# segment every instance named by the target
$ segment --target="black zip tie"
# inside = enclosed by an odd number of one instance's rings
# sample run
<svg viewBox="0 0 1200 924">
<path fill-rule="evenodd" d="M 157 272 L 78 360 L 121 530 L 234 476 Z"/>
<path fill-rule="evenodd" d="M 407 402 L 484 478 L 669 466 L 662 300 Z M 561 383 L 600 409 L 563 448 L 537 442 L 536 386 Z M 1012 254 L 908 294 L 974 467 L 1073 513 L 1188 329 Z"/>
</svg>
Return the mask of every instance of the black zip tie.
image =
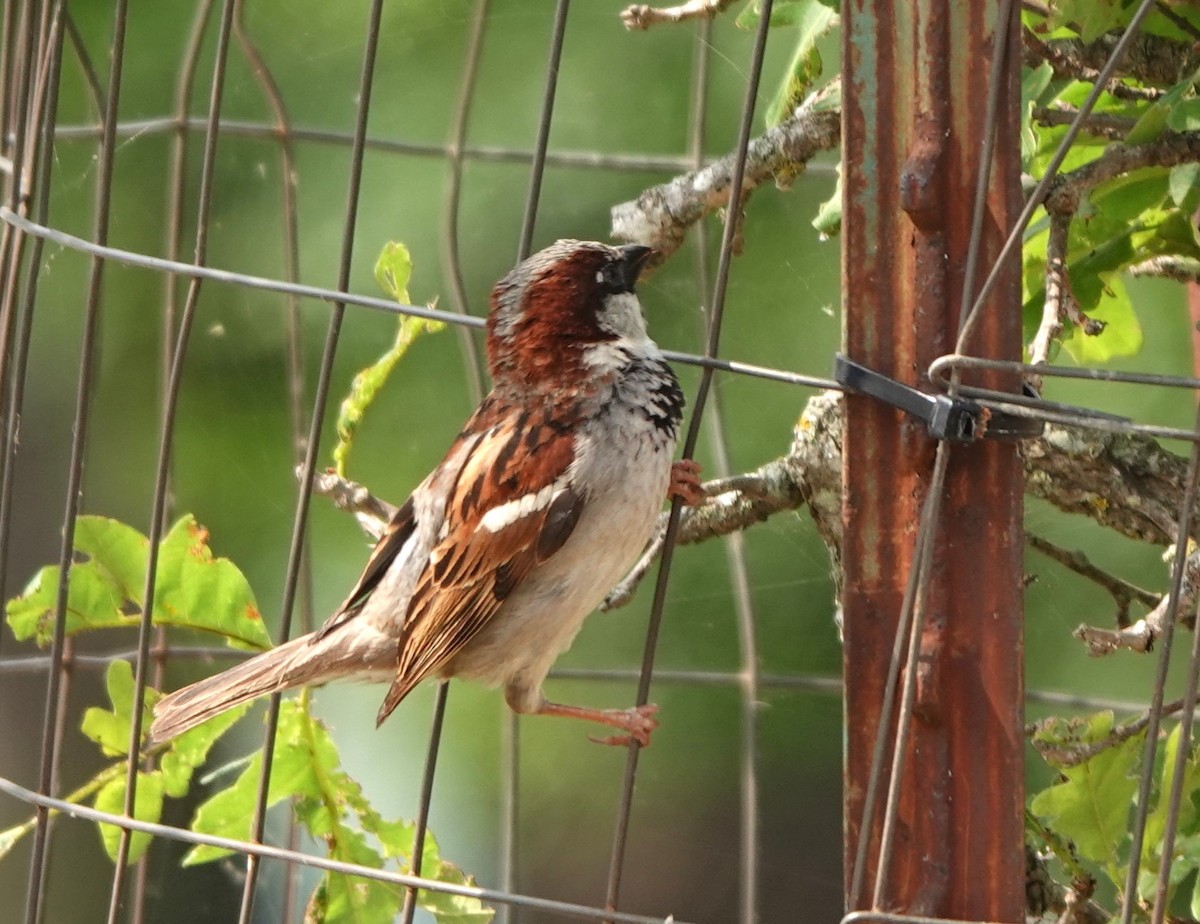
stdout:
<svg viewBox="0 0 1200 924">
<path fill-rule="evenodd" d="M 986 407 L 967 397 L 925 393 L 855 362 L 841 354 L 835 354 L 834 379 L 847 390 L 876 398 L 924 422 L 932 438 L 953 442 L 968 443 L 983 438 L 1018 440 L 1039 437 L 1045 427 L 1041 420 L 1018 416 Z M 1027 383 L 1024 387 L 1027 395 L 1033 391 Z"/>
</svg>

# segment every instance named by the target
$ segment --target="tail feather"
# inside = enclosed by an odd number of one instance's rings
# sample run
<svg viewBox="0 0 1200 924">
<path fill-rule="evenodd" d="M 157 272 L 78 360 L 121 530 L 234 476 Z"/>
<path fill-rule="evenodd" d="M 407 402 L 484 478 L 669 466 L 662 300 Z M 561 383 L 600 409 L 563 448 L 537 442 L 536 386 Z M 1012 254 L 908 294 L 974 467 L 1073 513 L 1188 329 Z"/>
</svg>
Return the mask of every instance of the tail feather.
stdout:
<svg viewBox="0 0 1200 924">
<path fill-rule="evenodd" d="M 163 743 L 228 709 L 261 696 L 318 680 L 317 660 L 310 657 L 297 657 L 302 649 L 310 646 L 312 636 L 304 636 L 256 656 L 234 667 L 169 694 L 158 702 L 154 709 L 154 720 L 149 731 L 150 745 Z"/>
</svg>

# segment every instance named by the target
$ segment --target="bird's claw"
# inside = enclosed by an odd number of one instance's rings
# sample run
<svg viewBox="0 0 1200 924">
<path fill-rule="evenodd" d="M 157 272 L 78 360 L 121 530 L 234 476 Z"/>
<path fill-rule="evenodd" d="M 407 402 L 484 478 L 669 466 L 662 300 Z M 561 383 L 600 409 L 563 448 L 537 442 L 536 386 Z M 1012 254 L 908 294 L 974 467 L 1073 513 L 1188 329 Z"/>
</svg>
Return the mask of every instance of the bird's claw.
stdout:
<svg viewBox="0 0 1200 924">
<path fill-rule="evenodd" d="M 687 506 L 696 506 L 704 502 L 707 496 L 703 488 L 699 475 L 701 467 L 694 459 L 684 459 L 673 463 L 668 491 L 668 498 L 677 498 Z"/>
<path fill-rule="evenodd" d="M 589 740 L 595 743 L 613 746 L 628 746 L 636 741 L 641 747 L 649 746 L 651 733 L 659 726 L 654 716 L 658 710 L 658 705 L 650 703 L 624 710 L 614 710 L 610 712 L 610 724 L 626 730 L 628 734 L 604 737 L 596 736 L 588 736 Z"/>
</svg>

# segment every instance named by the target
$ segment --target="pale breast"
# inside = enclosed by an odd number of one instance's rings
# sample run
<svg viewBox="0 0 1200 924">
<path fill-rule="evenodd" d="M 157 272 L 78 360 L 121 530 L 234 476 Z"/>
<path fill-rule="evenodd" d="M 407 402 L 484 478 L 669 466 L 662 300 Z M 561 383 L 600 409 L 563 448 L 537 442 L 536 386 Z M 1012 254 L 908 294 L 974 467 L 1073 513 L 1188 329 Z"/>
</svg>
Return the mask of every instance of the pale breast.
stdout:
<svg viewBox="0 0 1200 924">
<path fill-rule="evenodd" d="M 572 484 L 585 491 L 586 501 L 578 523 L 562 549 L 530 574 L 475 638 L 446 666 L 446 676 L 469 676 L 486 683 L 514 685 L 536 691 L 558 655 L 568 648 L 588 615 L 636 561 L 651 536 L 666 495 L 682 402 L 673 374 L 663 363 L 630 362 L 600 403 L 595 415 L 582 427 L 576 441 L 576 458 L 570 470 Z"/>
</svg>

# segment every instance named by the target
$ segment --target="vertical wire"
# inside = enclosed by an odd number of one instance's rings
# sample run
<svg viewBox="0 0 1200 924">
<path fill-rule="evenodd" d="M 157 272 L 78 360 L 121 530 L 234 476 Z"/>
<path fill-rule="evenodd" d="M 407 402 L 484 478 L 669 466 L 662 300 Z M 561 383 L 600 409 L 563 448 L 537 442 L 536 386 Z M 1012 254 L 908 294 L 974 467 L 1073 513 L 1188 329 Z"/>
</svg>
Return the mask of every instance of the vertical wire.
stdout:
<svg viewBox="0 0 1200 924">
<path fill-rule="evenodd" d="M 74 426 L 68 465 L 68 479 L 59 558 L 59 573 L 40 765 L 39 793 L 52 796 L 64 726 L 59 699 L 62 694 L 66 615 L 76 522 L 81 505 L 85 451 L 88 437 L 96 351 L 99 329 L 104 260 L 93 256 L 85 305 L 85 315 L 75 401 Z M 105 110 L 97 166 L 97 198 L 93 240 L 103 247 L 108 239 L 117 120 L 124 52 L 127 0 L 116 0 L 107 104 Z M 26 908 L 26 924 L 39 924 L 44 914 L 44 877 L 49 837 L 49 812 L 40 806 L 36 812 L 34 843 L 30 862 Z"/>
<path fill-rule="evenodd" d="M 25 214 L 32 179 L 28 166 L 27 138 L 34 115 L 30 87 L 34 83 L 39 55 L 35 42 L 37 31 L 33 26 L 35 0 L 28 0 L 22 7 L 20 34 L 24 39 L 15 66 L 16 76 L 15 123 L 12 127 L 14 141 L 11 151 L 12 172 L 9 181 L 9 205 L 14 213 Z M 6 381 L 11 350 L 10 341 L 15 321 L 15 306 L 19 290 L 25 234 L 6 223 L 0 234 L 0 267 L 4 277 L 0 281 L 0 388 Z M 0 129 L 7 133 L 10 126 L 0 122 Z"/>
<path fill-rule="evenodd" d="M 4 134 L 0 141 L 0 153 L 5 149 L 4 143 L 9 133 L 9 115 L 15 92 L 15 87 L 11 81 L 15 69 L 14 62 L 16 51 L 16 36 L 23 33 L 17 31 L 17 0 L 4 0 L 3 8 L 0 12 L 0 129 Z M 5 182 L 16 182 L 16 176 L 10 178 Z"/>
<path fill-rule="evenodd" d="M 28 276 L 18 318 L 14 319 L 16 334 L 10 362 L 6 354 L 2 361 L 9 366 L 4 421 L 4 446 L 0 461 L 0 600 L 6 599 L 7 571 L 18 432 L 24 392 L 33 313 L 45 240 L 36 236 L 31 245 L 28 266 Z M 49 215 L 50 176 L 53 152 L 53 128 L 56 116 L 62 48 L 62 19 L 66 15 L 61 0 L 54 4 L 49 36 L 49 56 L 44 71 L 46 86 L 37 129 L 41 140 L 30 151 L 39 160 L 33 175 L 38 179 L 37 200 L 33 207 L 36 220 L 44 225 Z M 0 245 L 0 270 L 4 275 L 4 285 L 16 287 L 20 277 L 20 260 Z M 5 374 L 0 371 L 0 382 Z"/>
<path fill-rule="evenodd" d="M 1138 904 L 1139 872 L 1150 798 L 1154 780 L 1155 761 L 1171 652 L 1191 531 L 1192 514 L 1197 498 L 1197 483 L 1200 478 L 1200 443 L 1192 443 L 1183 498 L 1179 511 L 1168 601 L 1161 634 L 1156 641 L 1159 653 L 1146 728 L 1146 743 L 1143 754 L 1130 851 L 1121 916 L 1122 924 L 1130 924 L 1134 909 Z M 1170 870 L 1170 858 L 1164 855 L 1162 863 Z M 1194 426 L 1200 432 L 1200 413 Z M 1195 678 L 1191 677 L 1188 684 L 1190 690 Z M 1181 739 L 1180 748 L 1187 754 Z"/>
<path fill-rule="evenodd" d="M 1200 675 L 1200 631 L 1194 630 L 1185 693 L 1179 721 L 1175 759 L 1164 827 L 1160 861 L 1151 917 L 1151 924 L 1162 924 L 1167 910 L 1168 895 L 1186 766 L 1191 756 L 1191 739 Z M 1189 532 L 1180 532 L 1176 538 L 1176 563 L 1173 563 L 1172 593 L 1175 593 L 1175 569 L 1181 557 L 1185 562 L 1190 545 Z M 1178 593 L 1168 603 L 1168 619 L 1173 623 L 1178 616 L 1173 607 L 1178 607 Z M 1191 466 L 1199 453 L 1193 443 L 1192 462 L 1189 467 L 1189 476 L 1193 476 Z M 1138 803 L 1139 813 L 1149 813 L 1148 803 Z M 1195 429 L 1200 433 L 1200 410 L 1195 421 Z M 1179 573 L 1180 587 L 1182 583 L 1182 568 Z M 1185 509 L 1190 512 L 1192 508 L 1190 504 Z M 1181 527 L 1185 520 L 1181 517 Z"/>
<path fill-rule="evenodd" d="M 529 256 L 532 246 L 545 163 L 545 155 L 548 145 L 569 7 L 569 0 L 556 0 L 555 13 L 543 100 L 535 146 L 535 151 L 531 171 L 529 192 L 527 197 L 517 258 L 518 263 Z"/>
<path fill-rule="evenodd" d="M 734 238 L 741 216 L 743 180 L 773 1 L 763 0 L 760 9 L 760 20 L 756 31 L 729 188 L 729 199 L 712 299 L 705 356 L 711 359 L 718 354 Z M 671 504 L 654 592 L 637 692 L 637 705 L 644 705 L 648 700 L 669 575 L 680 521 L 681 503 L 676 497 Z M 640 747 L 635 741 L 630 743 L 618 810 L 606 887 L 606 907 L 615 911 L 618 904 Z M 706 366 L 701 371 L 699 384 L 681 454 L 683 458 L 691 458 L 694 453 L 713 376 L 713 368 Z"/>
<path fill-rule="evenodd" d="M 233 25 L 233 35 L 273 116 L 280 154 L 283 253 L 286 277 L 290 281 L 298 281 L 300 276 L 298 209 L 296 182 L 297 175 L 290 117 L 280 89 L 264 57 L 246 29 L 244 0 L 237 0 Z M 302 467 L 306 446 L 304 415 L 305 393 L 301 326 L 298 299 L 293 293 L 286 296 L 285 338 L 287 347 L 286 372 L 290 430 L 292 437 L 294 468 Z M 311 631 L 314 619 L 313 580 L 310 538 L 305 534 L 301 555 L 298 598 L 302 633 Z M 298 884 L 298 867 L 288 863 L 279 920 L 286 922 L 292 919 Z M 294 811 L 289 813 L 287 842 L 290 849 L 298 849 L 300 834 Z"/>
<path fill-rule="evenodd" d="M 340 330 L 345 311 L 345 302 L 336 302 L 332 307 L 315 390 L 308 438 L 298 492 L 281 609 L 281 641 L 289 638 L 304 545 L 312 484 Z M 338 290 L 345 292 L 349 286 L 362 177 L 367 125 L 373 86 L 383 0 L 373 0 L 369 11 L 347 190 L 347 198 L 338 275 Z M 261 773 L 256 798 L 251 840 L 261 842 L 265 826 L 266 805 L 281 698 L 278 692 L 269 699 Z M 238 918 L 239 924 L 249 924 L 261 861 L 256 855 L 247 858 L 246 876 Z"/>
<path fill-rule="evenodd" d="M 416 877 L 421 874 L 423 850 L 428 828 L 428 820 L 439 753 L 449 687 L 448 681 L 442 679 L 436 687 L 434 709 L 417 816 L 415 823 L 412 855 L 410 859 L 410 873 Z M 400 916 L 401 924 L 411 924 L 415 910 L 416 888 L 406 888 Z"/>
<path fill-rule="evenodd" d="M 1069 150 L 1101 95 L 1105 92 L 1111 77 L 1129 45 L 1140 31 L 1141 24 L 1155 5 L 1155 0 L 1142 0 L 1094 81 L 1090 91 L 1046 166 L 1042 177 L 1030 195 L 993 263 L 991 270 L 980 287 L 960 329 L 960 340 L 967 341 L 982 307 L 1000 277 L 1004 263 L 1013 253 L 1021 241 L 1022 235 L 1033 214 L 1043 201 Z"/>
<path fill-rule="evenodd" d="M 459 235 L 459 225 L 464 158 L 463 148 L 476 88 L 486 23 L 491 0 L 477 0 L 470 24 L 463 72 L 447 149 L 449 168 L 442 223 L 441 251 L 451 292 L 451 302 L 456 311 L 471 314 L 462 269 Z M 475 403 L 483 398 L 486 363 L 479 349 L 474 330 L 459 325 L 458 330 L 460 345 L 467 368 L 469 390 Z"/>
<path fill-rule="evenodd" d="M 517 255 L 517 263 L 528 257 L 532 247 L 555 101 L 570 0 L 556 0 L 542 106 L 532 160 L 529 185 Z M 511 890 L 515 884 L 517 852 L 519 847 L 518 829 L 520 813 L 519 788 L 520 748 L 520 725 L 516 715 L 510 713 L 504 721 L 501 741 L 505 768 L 502 797 L 503 833 L 501 873 L 504 888 Z M 512 924 L 517 918 L 517 909 L 506 907 L 500 924 Z"/>
<path fill-rule="evenodd" d="M 143 598 L 144 604 L 139 625 L 123 814 L 132 817 L 135 811 L 144 700 L 150 667 L 150 647 L 160 540 L 164 531 L 176 415 L 188 345 L 198 305 L 203 279 L 194 276 L 189 284 L 171 360 L 166 390 L 163 397 L 151 519 L 148 533 L 147 564 Z M 193 265 L 204 265 L 206 257 L 220 117 L 235 0 L 225 0 L 218 32 L 202 161 Z M 125 874 L 132 835 L 129 829 L 122 827 L 116 854 L 108 914 L 108 924 L 116 924 L 120 914 L 126 878 Z"/>
<path fill-rule="evenodd" d="M 178 260 L 182 249 L 182 232 L 186 177 L 185 163 L 189 131 L 188 120 L 191 98 L 202 42 L 213 5 L 212 0 L 202 0 L 196 11 L 180 62 L 174 96 L 174 123 L 171 134 L 168 176 L 166 251 L 167 259 Z M 160 416 L 170 415 L 170 390 L 175 351 L 178 281 L 172 272 L 164 274 L 164 296 L 160 327 Z M 151 648 L 152 670 L 147 684 L 162 690 L 170 651 L 168 634 L 163 626 L 154 626 Z M 148 852 L 140 858 L 136 868 L 131 916 L 132 924 L 139 924 L 145 919 L 152 853 Z M 164 529 L 169 518 L 168 504 L 163 503 L 157 528 Z M 149 755 L 143 759 L 146 770 L 153 769 L 155 758 Z M 169 499 L 171 491 L 168 471 L 164 497 Z M 82 49 L 82 39 L 78 36 L 77 44 Z"/>
<path fill-rule="evenodd" d="M 517 714 L 506 707 L 502 713 L 501 745 L 503 770 L 501 801 L 501 813 L 502 835 L 500 867 L 500 887 L 507 892 L 515 892 L 518 873 L 520 802 L 520 749 L 519 722 Z M 502 905 L 498 908 L 497 924 L 516 924 L 520 911 L 516 906 Z"/>
<path fill-rule="evenodd" d="M 443 217 L 441 249 L 448 266 L 453 300 L 459 311 L 467 312 L 467 301 L 462 276 L 458 237 L 458 227 L 463 159 L 462 150 L 475 88 L 489 0 L 480 0 L 473 15 L 467 43 L 466 59 L 448 145 L 450 168 Z M 441 681 L 435 691 L 435 699 L 409 867 L 411 875 L 420 875 L 449 692 L 449 683 Z M 469 389 L 476 404 L 482 399 L 483 385 L 481 359 L 472 331 L 459 327 L 459 340 L 467 371 Z M 405 891 L 400 917 L 402 924 L 411 924 L 416 908 L 416 889 L 410 888 Z"/>
<path fill-rule="evenodd" d="M 723 540 L 732 586 L 741 660 L 738 685 L 741 695 L 739 858 L 739 921 L 743 924 L 753 924 L 758 918 L 758 882 L 759 802 L 757 741 L 758 721 L 758 657 L 755 628 L 756 624 L 743 533 L 733 531 Z M 707 117 L 707 87 L 712 48 L 712 20 L 704 18 L 697 29 L 692 84 L 690 153 L 693 170 L 699 170 L 704 163 L 703 149 Z M 715 464 L 715 477 L 725 478 L 733 473 L 720 393 L 714 392 L 709 407 L 710 444 Z M 704 293 L 708 285 L 707 232 L 703 222 L 694 228 L 698 291 Z"/>
</svg>

